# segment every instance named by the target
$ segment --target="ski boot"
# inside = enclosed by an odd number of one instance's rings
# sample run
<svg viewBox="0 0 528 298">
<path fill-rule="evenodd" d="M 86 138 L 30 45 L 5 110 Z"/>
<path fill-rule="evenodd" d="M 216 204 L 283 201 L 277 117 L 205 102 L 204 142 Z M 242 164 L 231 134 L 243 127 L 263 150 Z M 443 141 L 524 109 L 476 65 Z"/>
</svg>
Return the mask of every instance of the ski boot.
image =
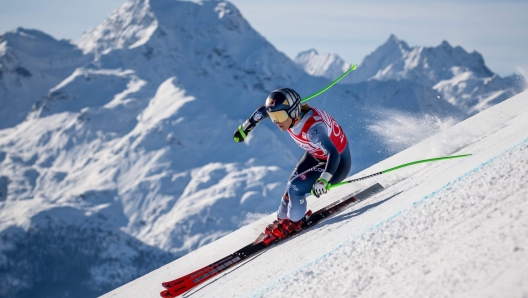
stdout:
<svg viewBox="0 0 528 298">
<path fill-rule="evenodd" d="M 283 219 L 279 219 L 275 220 L 265 228 L 265 230 L 255 241 L 255 243 L 262 242 L 266 245 L 268 245 L 275 241 L 275 240 L 282 239 L 289 235 L 289 234 L 297 232 L 301 230 L 305 221 L 311 216 L 312 212 L 311 210 L 308 210 L 303 218 L 296 222 L 292 222 L 289 218 Z"/>
<path fill-rule="evenodd" d="M 290 234 L 296 232 L 301 231 L 303 222 L 302 220 L 293 223 L 290 219 L 286 218 L 287 219 L 280 219 L 276 220 L 271 224 L 266 227 L 264 234 L 268 235 L 272 235 L 276 239 L 280 239 L 284 238 Z"/>
</svg>

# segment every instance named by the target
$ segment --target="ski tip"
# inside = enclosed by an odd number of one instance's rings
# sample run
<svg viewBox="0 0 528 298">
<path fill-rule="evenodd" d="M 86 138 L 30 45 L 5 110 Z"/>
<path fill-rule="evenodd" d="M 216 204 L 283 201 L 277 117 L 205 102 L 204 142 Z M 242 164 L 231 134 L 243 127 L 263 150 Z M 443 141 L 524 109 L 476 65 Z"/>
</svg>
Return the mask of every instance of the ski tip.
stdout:
<svg viewBox="0 0 528 298">
<path fill-rule="evenodd" d="M 164 288 L 169 289 L 178 285 L 179 284 L 183 283 L 184 281 L 188 279 L 188 276 L 184 276 L 184 277 L 179 278 L 175 280 L 167 282 L 163 282 L 162 285 Z"/>
<path fill-rule="evenodd" d="M 173 298 L 181 295 L 186 292 L 192 288 L 192 285 L 190 288 L 188 285 L 184 285 L 182 286 L 172 287 L 172 288 L 164 290 L 165 291 L 160 292 L 160 296 L 164 298 Z"/>
<path fill-rule="evenodd" d="M 171 282 L 163 282 L 162 285 L 164 288 L 168 289 L 172 287 Z"/>
<path fill-rule="evenodd" d="M 161 292 L 160 291 L 160 296 L 166 298 L 171 298 L 175 297 L 171 295 L 168 289 L 166 290 L 165 290 Z"/>
</svg>

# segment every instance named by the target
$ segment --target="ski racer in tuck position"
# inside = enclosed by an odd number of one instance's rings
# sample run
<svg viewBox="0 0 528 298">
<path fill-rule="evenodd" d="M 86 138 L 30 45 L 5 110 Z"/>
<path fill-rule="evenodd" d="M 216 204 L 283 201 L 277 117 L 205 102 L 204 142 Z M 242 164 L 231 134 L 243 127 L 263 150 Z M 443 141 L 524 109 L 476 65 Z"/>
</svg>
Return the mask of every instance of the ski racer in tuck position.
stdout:
<svg viewBox="0 0 528 298">
<path fill-rule="evenodd" d="M 302 221 L 307 211 L 307 204 L 305 196 L 312 191 L 316 198 L 326 193 L 330 185 L 343 181 L 347 176 L 351 168 L 351 157 L 347 140 L 345 133 L 332 116 L 324 111 L 301 103 L 301 98 L 297 92 L 288 88 L 281 88 L 272 92 L 267 98 L 265 104 L 258 108 L 234 133 L 234 140 L 241 143 L 259 122 L 269 117 L 281 131 L 287 131 L 297 145 L 306 151 L 300 159 L 288 181 L 285 193 L 282 197 L 277 213 L 277 220 L 266 228 L 265 233 L 270 234 L 276 238 L 281 239 L 293 232 L 299 231 L 302 227 Z"/>
</svg>

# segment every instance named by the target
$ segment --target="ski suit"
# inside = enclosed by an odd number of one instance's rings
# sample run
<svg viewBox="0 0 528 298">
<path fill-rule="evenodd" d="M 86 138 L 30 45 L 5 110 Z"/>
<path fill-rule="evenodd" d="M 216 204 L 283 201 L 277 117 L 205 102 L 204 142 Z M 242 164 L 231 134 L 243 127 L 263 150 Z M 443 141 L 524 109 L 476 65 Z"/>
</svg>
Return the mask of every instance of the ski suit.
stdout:
<svg viewBox="0 0 528 298">
<path fill-rule="evenodd" d="M 343 181 L 347 177 L 351 167 L 351 157 L 346 136 L 341 128 L 333 118 L 327 113 L 321 110 L 312 107 L 310 110 L 302 114 L 299 122 L 288 130 L 288 132 L 297 145 L 306 151 L 297 164 L 292 174 L 289 179 L 286 190 L 281 200 L 276 216 L 280 219 L 288 218 L 294 222 L 301 220 L 304 216 L 307 210 L 306 195 L 310 193 L 313 185 L 323 172 L 327 172 L 333 175 L 328 183 L 333 184 Z M 262 107 L 255 111 L 248 120 L 254 123 L 258 122 L 268 117 L 265 109 Z"/>
</svg>

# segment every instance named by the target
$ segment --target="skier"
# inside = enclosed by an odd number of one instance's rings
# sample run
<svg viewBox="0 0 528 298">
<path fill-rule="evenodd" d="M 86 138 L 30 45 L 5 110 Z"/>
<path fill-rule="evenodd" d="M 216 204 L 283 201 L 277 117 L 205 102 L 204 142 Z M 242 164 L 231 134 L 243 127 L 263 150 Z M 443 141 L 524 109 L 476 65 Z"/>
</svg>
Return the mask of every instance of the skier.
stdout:
<svg viewBox="0 0 528 298">
<path fill-rule="evenodd" d="M 281 88 L 272 92 L 267 98 L 265 104 L 256 110 L 234 133 L 234 140 L 241 143 L 259 122 L 269 117 L 278 127 L 282 131 L 287 131 L 298 146 L 307 151 L 300 159 L 288 181 L 285 193 L 282 197 L 277 213 L 277 220 L 266 228 L 266 233 L 280 239 L 293 232 L 299 231 L 302 227 L 302 221 L 307 211 L 307 205 L 305 195 L 312 191 L 315 196 L 319 197 L 327 192 L 329 185 L 343 181 L 347 176 L 351 167 L 351 157 L 346 136 L 340 126 L 328 113 L 301 103 L 301 98 L 297 92 L 288 88 Z"/>
</svg>

